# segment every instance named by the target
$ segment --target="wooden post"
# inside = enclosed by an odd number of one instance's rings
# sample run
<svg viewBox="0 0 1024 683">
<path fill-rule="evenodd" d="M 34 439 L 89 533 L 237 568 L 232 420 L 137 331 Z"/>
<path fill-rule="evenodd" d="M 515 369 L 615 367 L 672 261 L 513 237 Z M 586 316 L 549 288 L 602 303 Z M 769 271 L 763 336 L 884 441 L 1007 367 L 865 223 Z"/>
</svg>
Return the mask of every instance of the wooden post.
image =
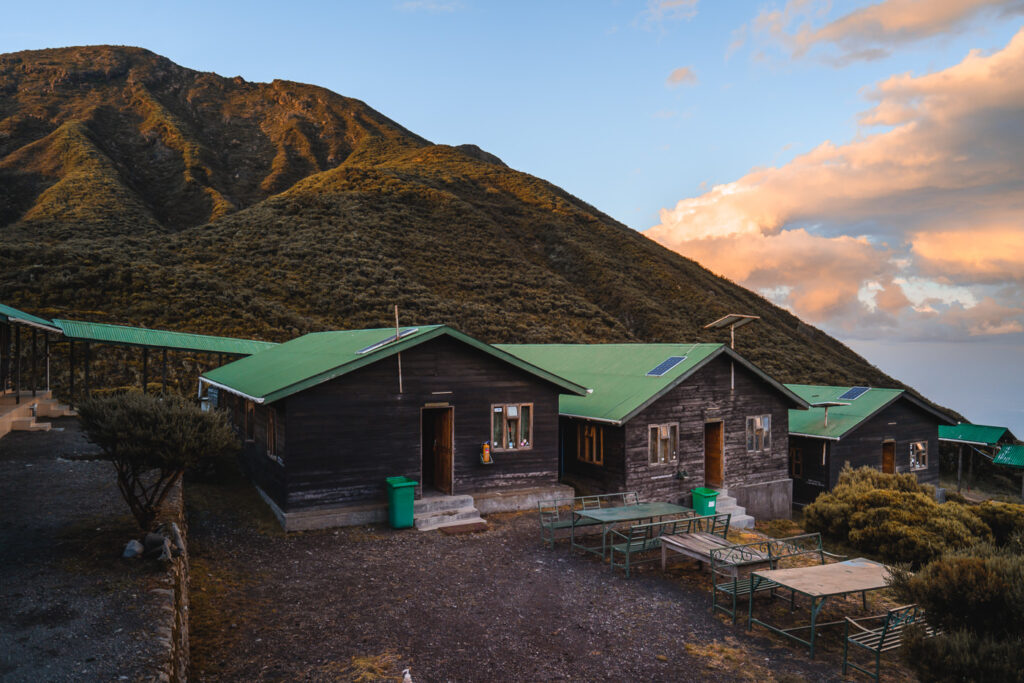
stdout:
<svg viewBox="0 0 1024 683">
<path fill-rule="evenodd" d="M 85 397 L 87 398 L 91 395 L 90 372 L 90 363 L 91 359 L 90 346 L 89 342 L 85 342 L 84 347 L 84 387 Z"/>
<path fill-rule="evenodd" d="M 974 484 L 973 465 L 974 460 L 973 447 L 969 453 L 968 482 L 968 489 L 969 491 Z"/>
<path fill-rule="evenodd" d="M 44 349 L 46 389 L 49 393 L 51 389 L 50 381 L 51 383 L 50 353 L 50 347 L 49 334 L 44 332 Z"/>
<path fill-rule="evenodd" d="M 142 366 L 142 390 L 143 394 L 147 393 L 148 377 L 148 347 L 143 347 Z"/>
<path fill-rule="evenodd" d="M 162 352 L 162 361 L 161 384 L 161 393 L 165 395 L 167 390 L 166 387 L 167 363 L 167 349 L 165 348 Z"/>
<path fill-rule="evenodd" d="M 401 361 L 400 351 L 397 355 L 398 378 L 399 382 L 399 393 L 403 394 L 403 385 Z M 400 337 L 398 308 L 397 303 L 394 307 L 395 316 L 396 338 L 396 344 Z"/>
<path fill-rule="evenodd" d="M 21 345 L 20 326 L 15 326 L 15 365 L 14 369 L 15 385 L 15 390 L 16 404 L 20 403 L 21 375 Z"/>
<path fill-rule="evenodd" d="M 38 386 L 38 373 L 37 350 L 37 329 L 33 327 L 32 332 L 32 396 L 36 397 Z"/>
<path fill-rule="evenodd" d="M 69 371 L 70 395 L 73 402 L 75 399 L 75 341 L 69 341 Z"/>
<path fill-rule="evenodd" d="M 958 444 L 957 472 L 957 492 L 960 493 L 961 489 L 962 470 L 962 466 L 963 444 Z"/>
</svg>

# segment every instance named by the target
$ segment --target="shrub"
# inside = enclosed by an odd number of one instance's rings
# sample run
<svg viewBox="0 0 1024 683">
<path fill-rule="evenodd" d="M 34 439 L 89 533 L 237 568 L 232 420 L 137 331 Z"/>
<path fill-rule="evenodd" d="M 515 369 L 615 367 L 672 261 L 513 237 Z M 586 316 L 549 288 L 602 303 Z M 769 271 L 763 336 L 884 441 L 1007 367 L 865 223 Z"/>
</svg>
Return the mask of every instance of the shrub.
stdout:
<svg viewBox="0 0 1024 683">
<path fill-rule="evenodd" d="M 912 474 L 893 475 L 882 473 L 867 467 L 854 470 L 847 465 L 841 473 L 836 487 L 830 492 L 821 495 L 804 510 L 804 522 L 808 531 L 817 531 L 847 543 L 857 549 L 891 562 L 904 562 L 919 566 L 951 550 L 967 547 L 979 541 L 992 540 L 988 526 L 965 506 L 955 503 L 940 504 L 935 501 L 933 486 L 918 483 Z"/>
<path fill-rule="evenodd" d="M 117 472 L 119 489 L 141 528 L 149 528 L 166 496 L 187 468 L 238 451 L 238 442 L 222 413 L 201 411 L 196 405 L 176 396 L 159 397 L 135 392 L 88 398 L 78 406 L 79 419 L 88 438 L 101 449 L 107 459 L 112 461 Z"/>
<path fill-rule="evenodd" d="M 1005 549 L 983 544 L 966 551 L 948 554 L 914 574 L 904 571 L 895 571 L 892 585 L 899 599 L 907 604 L 915 603 L 924 608 L 930 624 L 943 632 L 940 636 L 926 640 L 920 632 L 908 633 L 902 655 L 922 680 L 969 680 L 1002 681 L 1018 680 L 1024 667 L 1024 557 L 1021 553 L 1021 535 L 1016 535 Z"/>
<path fill-rule="evenodd" d="M 1024 505 L 991 501 L 987 501 L 979 505 L 970 506 L 970 511 L 979 517 L 991 530 L 997 544 L 1004 545 L 1016 534 L 1024 532 Z"/>
</svg>

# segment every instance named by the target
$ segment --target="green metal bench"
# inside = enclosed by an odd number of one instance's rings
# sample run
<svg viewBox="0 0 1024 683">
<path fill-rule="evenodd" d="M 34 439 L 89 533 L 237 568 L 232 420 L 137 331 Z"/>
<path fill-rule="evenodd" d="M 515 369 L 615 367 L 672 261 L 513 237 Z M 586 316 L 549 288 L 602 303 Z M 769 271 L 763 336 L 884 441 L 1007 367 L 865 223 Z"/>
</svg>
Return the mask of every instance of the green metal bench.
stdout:
<svg viewBox="0 0 1024 683">
<path fill-rule="evenodd" d="M 823 550 L 821 534 L 812 533 L 777 539 L 768 539 L 711 551 L 712 589 L 712 611 L 720 610 L 732 617 L 732 623 L 736 623 L 738 598 L 750 597 L 752 581 L 749 575 L 743 576 L 743 572 L 762 568 L 766 563 L 769 569 L 778 569 L 781 560 L 806 556 L 817 557 L 819 564 L 825 564 L 828 559 L 838 561 L 846 558 Z M 770 591 L 774 597 L 778 584 L 772 581 L 758 580 L 754 589 L 755 593 Z M 717 600 L 719 592 L 728 595 L 731 601 L 731 609 Z M 792 609 L 796 596 L 791 592 L 789 598 Z M 719 582 L 719 576 L 725 577 L 725 581 Z"/>
<path fill-rule="evenodd" d="M 554 499 L 538 502 L 538 509 L 542 542 L 553 549 L 558 531 L 588 526 L 600 525 L 599 521 L 586 519 L 575 519 L 574 512 L 578 510 L 596 509 L 639 504 L 638 492 L 621 492 L 608 494 L 580 496 L 569 498 Z"/>
<path fill-rule="evenodd" d="M 610 565 L 613 570 L 617 567 L 625 569 L 626 578 L 630 576 L 632 565 L 661 559 L 657 555 L 647 559 L 640 560 L 634 559 L 636 555 L 655 550 L 661 550 L 661 537 L 700 532 L 709 533 L 725 538 L 728 532 L 731 515 L 730 513 L 702 516 L 694 516 L 690 513 L 683 517 L 632 525 L 626 530 L 609 529 L 607 533 L 609 537 Z M 623 559 L 619 562 L 615 561 L 618 554 Z"/>
<path fill-rule="evenodd" d="M 867 674 L 875 681 L 879 681 L 881 653 L 900 648 L 905 627 L 916 624 L 922 626 L 926 637 L 933 637 L 939 633 L 926 623 L 924 617 L 924 610 L 915 605 L 909 605 L 891 609 L 885 614 L 856 620 L 846 617 L 845 626 L 842 673 L 845 677 L 849 666 Z M 849 648 L 850 644 L 868 651 L 874 655 L 874 670 L 860 666 L 849 659 Z M 874 628 L 866 628 L 861 622 L 871 622 L 883 619 L 881 626 Z M 857 629 L 851 634 L 851 628 Z"/>
</svg>

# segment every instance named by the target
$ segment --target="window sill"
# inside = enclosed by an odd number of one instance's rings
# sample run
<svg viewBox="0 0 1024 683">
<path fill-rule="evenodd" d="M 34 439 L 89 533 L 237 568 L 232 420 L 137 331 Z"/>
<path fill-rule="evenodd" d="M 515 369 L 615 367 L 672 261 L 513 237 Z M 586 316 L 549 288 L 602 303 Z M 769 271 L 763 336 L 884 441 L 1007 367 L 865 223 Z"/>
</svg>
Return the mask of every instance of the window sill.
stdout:
<svg viewBox="0 0 1024 683">
<path fill-rule="evenodd" d="M 533 446 L 513 449 L 504 448 L 506 449 L 499 449 L 495 448 L 491 450 L 494 453 L 513 453 L 528 452 L 534 450 Z"/>
</svg>

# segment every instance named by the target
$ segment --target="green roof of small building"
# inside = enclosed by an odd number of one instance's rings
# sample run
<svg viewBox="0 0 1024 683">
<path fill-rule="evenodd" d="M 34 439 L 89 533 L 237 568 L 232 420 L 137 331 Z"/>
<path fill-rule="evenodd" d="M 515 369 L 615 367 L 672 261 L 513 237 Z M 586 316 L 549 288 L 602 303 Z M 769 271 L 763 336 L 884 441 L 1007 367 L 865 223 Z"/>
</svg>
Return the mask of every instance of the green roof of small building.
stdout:
<svg viewBox="0 0 1024 683">
<path fill-rule="evenodd" d="M 1017 444 L 1006 445 L 1001 448 L 993 460 L 994 464 L 1004 465 L 1017 468 L 1024 468 L 1024 445 Z"/>
<path fill-rule="evenodd" d="M 409 349 L 431 339 L 446 335 L 553 384 L 570 393 L 586 394 L 587 388 L 444 325 L 402 328 L 400 337 L 396 342 L 394 328 L 336 331 L 312 333 L 284 343 L 262 353 L 236 361 L 203 374 L 201 380 L 260 403 L 270 403 Z"/>
<path fill-rule="evenodd" d="M 849 400 L 839 398 L 854 387 L 825 386 L 789 384 L 785 386 L 811 405 L 810 410 L 789 410 L 789 434 L 794 435 L 802 435 L 835 440 L 839 439 L 905 393 L 902 389 L 870 388 L 855 399 Z M 825 425 L 825 407 L 813 407 L 819 403 L 846 403 L 850 405 L 836 405 L 828 408 L 828 425 Z"/>
<path fill-rule="evenodd" d="M 60 330 L 54 322 L 28 313 L 7 305 L 0 303 L 0 319 L 9 322 L 26 324 L 34 327 L 41 328 L 51 331 L 59 332 Z"/>
<path fill-rule="evenodd" d="M 249 356 L 277 346 L 277 343 L 270 342 L 178 332 L 80 321 L 58 319 L 53 322 L 62 330 L 65 337 L 71 340 L 143 347 L 158 348 L 207 353 L 218 353 Z"/>
<path fill-rule="evenodd" d="M 968 423 L 962 423 L 955 425 L 939 425 L 939 440 L 944 441 L 976 445 L 995 446 L 1006 434 L 1008 430 L 1004 427 L 972 424 Z"/>
<path fill-rule="evenodd" d="M 501 345 L 497 346 L 529 362 L 591 388 L 591 394 L 584 396 L 561 396 L 559 410 L 561 415 L 623 424 L 720 354 L 727 354 L 775 387 L 799 406 L 805 405 L 801 399 L 723 344 L 651 344 L 627 343 L 623 344 L 553 344 Z M 673 357 L 684 358 L 660 375 L 651 377 L 650 372 Z"/>
</svg>

